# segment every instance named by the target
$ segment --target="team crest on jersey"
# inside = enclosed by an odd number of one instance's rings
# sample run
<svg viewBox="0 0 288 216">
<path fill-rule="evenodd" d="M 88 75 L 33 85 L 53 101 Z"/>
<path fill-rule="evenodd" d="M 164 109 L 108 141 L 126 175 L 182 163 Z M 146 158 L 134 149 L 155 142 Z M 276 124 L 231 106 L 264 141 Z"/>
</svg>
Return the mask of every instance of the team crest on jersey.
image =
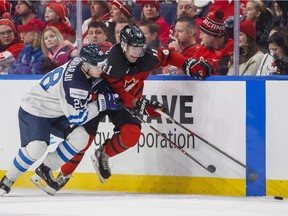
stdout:
<svg viewBox="0 0 288 216">
<path fill-rule="evenodd" d="M 88 91 L 82 89 L 70 88 L 70 97 L 75 98 L 82 99 L 86 99 L 88 95 Z"/>
<path fill-rule="evenodd" d="M 130 79 L 132 80 L 125 80 L 124 87 L 125 91 L 128 92 L 137 84 L 139 80 L 137 78 L 137 80 L 134 78 Z"/>
</svg>

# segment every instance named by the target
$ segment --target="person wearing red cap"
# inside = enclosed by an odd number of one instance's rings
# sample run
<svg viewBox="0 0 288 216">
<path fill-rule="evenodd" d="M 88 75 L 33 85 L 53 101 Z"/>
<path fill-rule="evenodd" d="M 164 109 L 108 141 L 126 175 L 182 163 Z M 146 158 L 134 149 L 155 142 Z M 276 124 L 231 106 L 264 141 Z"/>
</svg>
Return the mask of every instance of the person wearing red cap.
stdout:
<svg viewBox="0 0 288 216">
<path fill-rule="evenodd" d="M 261 51 L 256 43 L 256 29 L 254 23 L 251 21 L 244 21 L 240 23 L 240 28 L 239 45 L 240 49 L 239 62 L 239 75 L 241 76 L 245 76 L 256 75 L 256 73 L 265 54 Z M 231 64 L 227 75 L 235 75 L 234 73 L 234 69 L 233 60 L 231 60 Z"/>
<path fill-rule="evenodd" d="M 54 2 L 50 2 L 46 7 L 45 12 L 45 21 L 48 27 L 49 26 L 53 26 L 57 28 L 60 32 L 62 35 L 64 39 L 68 40 L 72 43 L 74 43 L 76 38 L 76 34 L 69 21 L 67 17 L 68 15 L 68 10 L 65 6 L 64 4 Z"/>
<path fill-rule="evenodd" d="M 19 25 L 18 28 L 25 44 L 25 46 L 16 60 L 8 71 L 8 74 L 43 74 L 42 68 L 42 64 L 44 57 L 43 53 L 41 49 L 41 37 L 42 33 L 46 26 L 43 21 L 36 18 L 32 18 L 34 19 L 30 19 L 26 25 Z"/>
<path fill-rule="evenodd" d="M 169 35 L 170 28 L 163 16 L 160 16 L 160 5 L 158 1 L 157 0 L 145 1 L 139 0 L 135 2 L 142 4 L 141 5 L 142 9 L 141 16 L 141 20 L 151 20 L 155 22 L 159 27 L 159 38 L 161 41 L 164 47 L 168 47 Z"/>
<path fill-rule="evenodd" d="M 131 6 L 128 0 L 114 0 L 109 4 L 111 4 L 111 8 L 110 13 L 111 18 L 108 22 L 109 36 L 108 41 L 114 44 L 116 43 L 116 39 L 114 34 L 115 30 L 116 23 L 120 20 L 125 20 L 128 22 L 133 21 Z"/>
<path fill-rule="evenodd" d="M 219 10 L 215 12 L 210 12 L 200 25 L 200 33 L 201 31 L 200 37 L 202 41 L 201 46 L 196 52 L 194 57 L 197 59 L 201 59 L 209 62 L 212 66 L 214 70 L 215 74 L 226 75 L 228 71 L 228 64 L 233 53 L 234 48 L 234 44 L 233 40 L 226 35 L 224 27 L 224 15 L 223 11 Z"/>
<path fill-rule="evenodd" d="M 14 24 L 11 20 L 7 19 L 0 19 L 0 74 L 7 74 L 9 69 L 11 65 L 16 59 L 19 55 L 24 46 L 24 42 L 21 42 L 20 37 L 15 25 Z"/>
</svg>

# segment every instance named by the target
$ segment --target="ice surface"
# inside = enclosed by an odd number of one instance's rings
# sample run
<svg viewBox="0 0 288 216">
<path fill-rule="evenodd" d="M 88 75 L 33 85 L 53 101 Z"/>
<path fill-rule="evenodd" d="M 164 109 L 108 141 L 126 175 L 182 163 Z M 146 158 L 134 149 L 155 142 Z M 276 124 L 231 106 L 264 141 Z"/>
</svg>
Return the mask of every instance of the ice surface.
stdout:
<svg viewBox="0 0 288 216">
<path fill-rule="evenodd" d="M 262 216 L 288 216 L 288 202 L 286 199 L 282 200 L 276 200 L 271 197 L 235 197 L 213 196 L 191 195 L 176 195 L 142 194 L 81 191 L 74 191 L 64 190 L 60 191 L 54 196 L 50 196 L 37 189 L 22 189 L 12 188 L 11 193 L 0 198 L 0 216 L 44 216 L 48 215 L 59 216 L 107 216 L 111 215 L 124 216 L 186 216 Z"/>
</svg>

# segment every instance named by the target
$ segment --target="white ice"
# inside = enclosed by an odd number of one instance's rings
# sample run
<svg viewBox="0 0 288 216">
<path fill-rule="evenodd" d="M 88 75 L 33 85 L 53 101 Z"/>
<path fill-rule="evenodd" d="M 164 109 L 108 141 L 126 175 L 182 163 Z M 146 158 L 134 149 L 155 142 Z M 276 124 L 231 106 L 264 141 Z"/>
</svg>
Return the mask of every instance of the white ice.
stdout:
<svg viewBox="0 0 288 216">
<path fill-rule="evenodd" d="M 170 195 L 148 194 L 115 193 L 109 192 L 74 191 L 64 190 L 60 191 L 54 196 L 50 196 L 37 189 L 21 189 L 13 188 L 9 194 L 0 198 L 0 216 L 54 216 L 108 216 L 112 215 L 119 216 L 195 216 L 288 216 L 288 202 L 286 199 L 282 200 L 276 200 L 272 197 L 235 197 L 213 196 L 191 195 Z"/>
</svg>

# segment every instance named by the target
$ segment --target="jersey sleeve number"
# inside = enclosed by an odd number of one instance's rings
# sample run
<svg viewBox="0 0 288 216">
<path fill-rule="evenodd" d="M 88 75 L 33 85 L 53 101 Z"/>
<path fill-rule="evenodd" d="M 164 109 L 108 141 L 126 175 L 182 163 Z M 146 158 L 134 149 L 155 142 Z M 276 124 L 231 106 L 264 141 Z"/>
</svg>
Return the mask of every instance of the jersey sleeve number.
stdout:
<svg viewBox="0 0 288 216">
<path fill-rule="evenodd" d="M 45 75 L 40 82 L 40 86 L 46 91 L 52 86 L 55 86 L 53 85 L 57 84 L 61 77 L 63 70 L 63 68 L 61 67 L 59 67 Z"/>
</svg>

